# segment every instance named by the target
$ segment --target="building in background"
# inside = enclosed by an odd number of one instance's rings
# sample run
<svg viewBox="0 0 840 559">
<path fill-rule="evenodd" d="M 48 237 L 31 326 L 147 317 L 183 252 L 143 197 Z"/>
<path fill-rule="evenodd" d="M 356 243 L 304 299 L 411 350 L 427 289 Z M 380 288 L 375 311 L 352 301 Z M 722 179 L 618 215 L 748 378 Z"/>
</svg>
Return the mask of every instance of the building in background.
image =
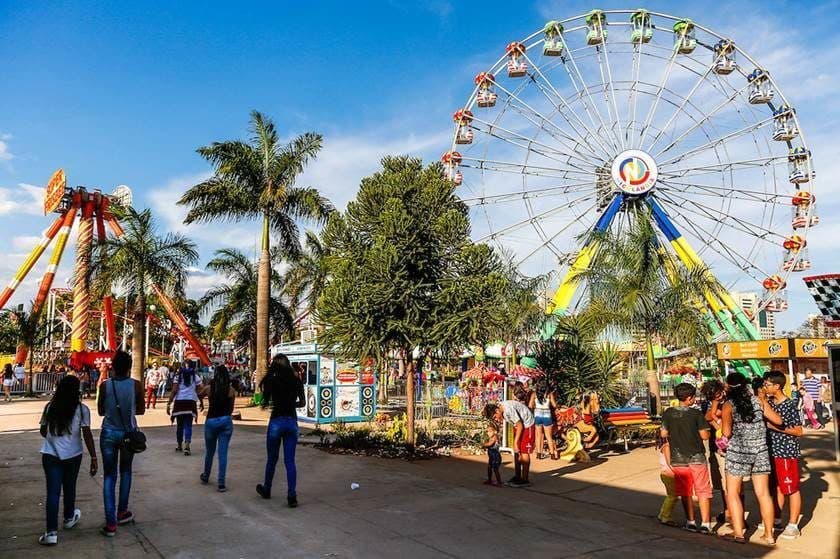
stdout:
<svg viewBox="0 0 840 559">
<path fill-rule="evenodd" d="M 840 327 L 834 327 L 826 325 L 826 317 L 819 314 L 809 314 L 799 333 L 799 335 L 816 338 L 831 338 L 833 339 L 840 338 Z"/>
<path fill-rule="evenodd" d="M 732 296 L 740 307 L 750 319 L 753 324 L 759 332 L 761 339 L 771 339 L 776 337 L 775 320 L 774 314 L 763 310 L 755 314 L 759 304 L 759 298 L 757 293 L 751 292 L 744 293 L 732 292 Z"/>
</svg>

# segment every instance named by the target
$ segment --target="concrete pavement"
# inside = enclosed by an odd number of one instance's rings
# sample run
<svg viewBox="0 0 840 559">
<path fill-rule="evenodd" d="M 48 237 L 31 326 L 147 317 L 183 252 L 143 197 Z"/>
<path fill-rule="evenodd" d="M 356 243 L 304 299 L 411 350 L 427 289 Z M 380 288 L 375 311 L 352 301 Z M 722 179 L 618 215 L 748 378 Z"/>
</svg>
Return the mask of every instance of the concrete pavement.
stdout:
<svg viewBox="0 0 840 559">
<path fill-rule="evenodd" d="M 739 545 L 659 526 L 655 519 L 662 493 L 655 453 L 650 449 L 638 449 L 587 465 L 538 461 L 532 489 L 483 487 L 484 458 L 445 458 L 413 462 L 328 454 L 303 444 L 298 447 L 299 495 L 301 506 L 293 511 L 285 506 L 282 465 L 275 478 L 275 499 L 261 500 L 253 490 L 263 471 L 265 412 L 244 408 L 242 422 L 237 422 L 230 449 L 227 494 L 216 493 L 214 485 L 199 485 L 204 449 L 201 425 L 194 432 L 193 457 L 174 453 L 174 433 L 160 405 L 140 420 L 149 440 L 149 450 L 136 458 L 131 505 L 137 523 L 120 529 L 115 539 L 102 538 L 97 530 L 102 521 L 101 474 L 94 479 L 80 473 L 77 504 L 83 511 L 82 523 L 74 530 L 59 532 L 60 544 L 54 548 L 41 548 L 36 541 L 44 526 L 44 483 L 38 450 L 41 439 L 35 428 L 44 401 L 0 404 L 0 557 L 210 557 L 495 557 L 639 557 L 707 556 L 836 557 L 840 554 L 840 483 L 837 464 L 828 462 L 830 445 L 826 434 L 809 433 L 807 440 L 806 517 L 801 540 L 780 543 L 774 550 L 756 545 Z M 505 456 L 505 473 L 509 476 L 510 458 Z M 749 494 L 747 509 L 757 510 Z M 351 491 L 353 481 L 361 487 Z"/>
</svg>

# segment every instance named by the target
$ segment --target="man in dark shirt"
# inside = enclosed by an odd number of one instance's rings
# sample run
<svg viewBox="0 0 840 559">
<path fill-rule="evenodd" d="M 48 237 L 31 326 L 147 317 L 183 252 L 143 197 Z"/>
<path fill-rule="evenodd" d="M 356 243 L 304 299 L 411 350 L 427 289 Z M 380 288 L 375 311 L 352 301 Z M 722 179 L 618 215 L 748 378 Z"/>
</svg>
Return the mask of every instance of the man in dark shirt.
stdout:
<svg viewBox="0 0 840 559">
<path fill-rule="evenodd" d="M 773 408 L 781 417 L 783 425 L 776 425 L 768 422 L 768 447 L 772 463 L 772 471 L 771 482 L 775 485 L 778 510 L 780 516 L 787 496 L 789 502 L 790 514 L 788 523 L 780 537 L 787 539 L 794 539 L 800 535 L 798 523 L 802 503 L 799 484 L 799 459 L 801 454 L 799 440 L 803 432 L 801 418 L 796 405 L 783 391 L 787 377 L 779 371 L 771 371 L 765 374 L 764 388 Z"/>
<path fill-rule="evenodd" d="M 287 500 L 289 507 L 297 507 L 295 451 L 298 434 L 297 416 L 296 409 L 305 406 L 305 397 L 302 381 L 295 373 L 287 357 L 278 353 L 272 360 L 268 373 L 261 383 L 260 388 L 263 395 L 262 406 L 272 405 L 272 411 L 267 433 L 267 461 L 265 471 L 264 483 L 256 485 L 256 492 L 265 499 L 271 498 L 271 488 L 281 445 L 283 449 L 284 462 L 287 476 Z"/>
<path fill-rule="evenodd" d="M 709 439 L 710 428 L 701 411 L 693 407 L 696 399 L 696 388 L 689 383 L 682 383 L 675 386 L 674 393 L 679 402 L 678 406 L 669 408 L 663 413 L 661 435 L 670 440 L 670 452 L 669 465 L 674 472 L 676 492 L 681 499 L 686 516 L 686 529 L 707 534 L 711 533 L 711 511 L 712 487 L 703 441 Z M 697 496 L 701 517 L 700 527 L 696 525 L 693 495 Z"/>
</svg>

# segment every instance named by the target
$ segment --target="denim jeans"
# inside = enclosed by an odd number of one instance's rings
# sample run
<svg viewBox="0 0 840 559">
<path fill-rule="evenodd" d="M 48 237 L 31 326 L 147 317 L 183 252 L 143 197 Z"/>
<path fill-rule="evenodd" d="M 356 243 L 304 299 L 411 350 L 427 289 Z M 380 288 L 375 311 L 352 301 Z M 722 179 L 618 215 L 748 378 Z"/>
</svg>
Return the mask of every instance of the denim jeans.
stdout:
<svg viewBox="0 0 840 559">
<path fill-rule="evenodd" d="M 266 443 L 267 453 L 267 461 L 265 471 L 265 478 L 263 487 L 270 492 L 279 455 L 280 447 L 282 443 L 287 482 L 287 495 L 291 497 L 296 496 L 296 476 L 295 453 L 298 436 L 298 425 L 295 417 L 276 417 L 271 419 L 268 426 Z"/>
<path fill-rule="evenodd" d="M 233 424 L 231 416 L 225 416 L 206 419 L 204 428 L 205 450 L 204 474 L 208 479 L 211 472 L 214 454 L 215 454 L 218 441 L 218 456 L 219 460 L 218 481 L 219 486 L 225 485 L 225 477 L 227 465 L 228 448 L 233 431 Z"/>
<path fill-rule="evenodd" d="M 47 492 L 46 503 L 46 530 L 49 532 L 58 530 L 58 516 L 60 495 L 63 487 L 64 495 L 64 519 L 69 519 L 74 517 L 76 493 L 76 483 L 82 459 L 82 455 L 63 460 L 49 454 L 42 454 L 42 463 L 45 475 Z"/>
<path fill-rule="evenodd" d="M 128 502 L 131 488 L 132 476 L 131 468 L 134 455 L 123 448 L 123 440 L 126 433 L 122 430 L 117 430 L 102 428 L 100 436 L 100 447 L 102 456 L 104 480 L 103 485 L 103 495 L 106 524 L 114 526 L 117 522 L 117 511 L 124 512 L 128 510 Z M 117 476 L 118 470 L 120 479 L 118 506 L 115 507 Z"/>
<path fill-rule="evenodd" d="M 166 382 L 164 381 L 159 384 L 157 396 L 159 399 L 163 399 L 165 393 L 166 387 Z"/>
<path fill-rule="evenodd" d="M 193 414 L 183 414 L 175 416 L 176 422 L 176 438 L 179 448 L 184 440 L 187 445 L 191 443 L 192 432 Z"/>
</svg>

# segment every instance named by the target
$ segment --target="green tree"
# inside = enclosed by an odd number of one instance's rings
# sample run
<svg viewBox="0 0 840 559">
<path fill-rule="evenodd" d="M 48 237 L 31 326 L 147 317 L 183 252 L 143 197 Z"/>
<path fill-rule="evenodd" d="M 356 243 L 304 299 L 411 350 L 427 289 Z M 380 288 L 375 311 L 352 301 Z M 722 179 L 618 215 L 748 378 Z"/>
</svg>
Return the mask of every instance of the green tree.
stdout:
<svg viewBox="0 0 840 559">
<path fill-rule="evenodd" d="M 317 303 L 317 319 L 327 327 L 318 341 L 345 356 L 359 360 L 368 356 L 376 358 L 380 366 L 384 357 L 395 355 L 406 363 L 407 389 L 407 445 L 413 446 L 415 438 L 415 373 L 433 349 L 443 346 L 455 346 L 486 339 L 487 335 L 473 326 L 462 314 L 469 311 L 463 301 L 485 292 L 485 286 L 473 283 L 473 274 L 486 272 L 482 257 L 493 259 L 488 249 L 474 247 L 470 241 L 467 207 L 456 197 L 454 184 L 444 178 L 439 163 L 424 167 L 420 159 L 407 157 L 385 157 L 380 171 L 362 180 L 356 199 L 349 203 L 345 212 L 330 219 L 323 235 L 329 281 Z M 460 281 L 471 286 L 462 292 L 455 285 Z M 414 349 L 419 349 L 419 359 L 414 358 Z"/>
<path fill-rule="evenodd" d="M 326 285 L 328 277 L 326 271 L 325 259 L 326 253 L 322 242 L 318 235 L 311 231 L 305 231 L 304 250 L 295 258 L 291 260 L 290 265 L 285 275 L 285 293 L 289 296 L 290 308 L 297 312 L 302 311 L 301 306 L 305 307 L 305 312 L 311 312 Z"/>
<path fill-rule="evenodd" d="M 0 313 L 0 353 L 6 354 L 15 352 L 20 335 L 20 327 L 19 322 L 14 311 L 3 309 Z"/>
<path fill-rule="evenodd" d="M 273 121 L 257 111 L 252 111 L 249 142 L 235 141 L 216 142 L 198 149 L 198 153 L 214 167 L 214 176 L 190 188 L 178 202 L 189 207 L 185 223 L 208 222 L 218 220 L 236 221 L 262 219 L 261 252 L 257 277 L 256 328 L 256 368 L 259 381 L 267 370 L 269 343 L 269 323 L 271 291 L 271 251 L 270 234 L 274 233 L 277 243 L 284 253 L 293 256 L 300 252 L 299 231 L 296 220 L 302 219 L 323 223 L 334 208 L 316 189 L 295 186 L 296 179 L 321 149 L 322 137 L 315 133 L 306 133 L 295 138 L 286 144 L 282 143 Z"/>
<path fill-rule="evenodd" d="M 212 309 L 209 328 L 215 338 L 226 338 L 231 336 L 238 345 L 246 345 L 249 351 L 250 371 L 256 366 L 257 324 L 257 270 L 252 261 L 243 253 L 234 249 L 222 249 L 216 251 L 215 256 L 207 265 L 208 269 L 224 276 L 226 282 L 208 290 L 199 302 L 202 312 L 208 312 Z M 270 300 L 269 311 L 269 328 L 275 337 L 293 329 L 292 318 L 289 309 L 279 297 L 275 297 Z M 281 291 L 280 276 L 273 272 L 273 282 L 278 293 Z"/>
<path fill-rule="evenodd" d="M 132 350 L 133 355 L 132 378 L 142 379 L 145 363 L 145 336 L 147 301 L 152 291 L 152 285 L 156 285 L 168 295 L 182 296 L 187 277 L 187 268 L 197 262 L 198 254 L 194 243 L 180 234 L 168 233 L 162 236 L 149 209 L 139 212 L 132 208 L 120 209 L 120 218 L 125 232 L 122 236 L 109 238 L 95 248 L 95 256 L 92 260 L 91 271 L 95 292 L 103 293 L 113 287 L 134 301 L 133 315 Z"/>
<path fill-rule="evenodd" d="M 497 336 L 500 341 L 512 347 L 511 360 L 511 367 L 516 365 L 517 357 L 517 346 L 521 344 L 530 344 L 540 339 L 541 328 L 546 319 L 545 310 L 540 298 L 546 288 L 549 278 L 549 274 L 532 277 L 523 275 L 519 270 L 512 254 L 502 254 L 503 272 L 507 280 L 507 288 L 498 302 L 496 314 L 501 318 Z"/>
</svg>

